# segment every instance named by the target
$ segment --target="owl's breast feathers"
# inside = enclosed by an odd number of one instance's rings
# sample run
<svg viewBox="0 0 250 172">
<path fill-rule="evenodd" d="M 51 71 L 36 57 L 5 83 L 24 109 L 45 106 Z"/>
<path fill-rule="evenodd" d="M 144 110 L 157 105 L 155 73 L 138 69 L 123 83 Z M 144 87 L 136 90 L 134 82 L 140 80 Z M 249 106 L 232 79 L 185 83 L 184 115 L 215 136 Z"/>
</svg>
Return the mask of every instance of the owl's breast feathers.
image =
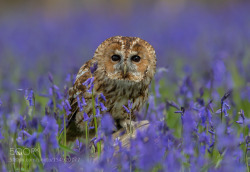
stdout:
<svg viewBox="0 0 250 172">
<path fill-rule="evenodd" d="M 106 103 L 99 95 L 99 101 L 103 103 L 106 106 L 107 110 L 106 112 L 110 113 L 114 119 L 124 119 L 129 117 L 126 111 L 123 107 L 123 105 L 127 106 L 128 100 L 131 100 L 133 104 L 132 109 L 132 119 L 135 119 L 134 111 L 140 110 L 143 105 L 146 101 L 148 96 L 148 84 L 141 82 L 136 82 L 121 80 L 112 80 L 105 76 L 105 72 L 102 68 L 98 68 L 94 73 L 94 86 L 93 90 L 94 98 L 102 93 L 106 98 Z M 67 128 L 72 122 L 74 126 L 81 130 L 84 130 L 84 123 L 83 112 L 79 113 L 79 108 L 77 99 L 78 95 L 81 101 L 83 96 L 85 100 L 87 105 L 83 107 L 83 111 L 87 113 L 90 117 L 92 114 L 92 95 L 88 92 L 86 86 L 82 84 L 89 78 L 93 77 L 90 68 L 95 62 L 92 58 L 82 66 L 77 74 L 75 82 L 73 86 L 69 90 L 69 101 L 71 105 L 71 113 L 68 117 L 68 121 Z M 93 119 L 90 123 L 91 126 L 94 126 Z"/>
</svg>

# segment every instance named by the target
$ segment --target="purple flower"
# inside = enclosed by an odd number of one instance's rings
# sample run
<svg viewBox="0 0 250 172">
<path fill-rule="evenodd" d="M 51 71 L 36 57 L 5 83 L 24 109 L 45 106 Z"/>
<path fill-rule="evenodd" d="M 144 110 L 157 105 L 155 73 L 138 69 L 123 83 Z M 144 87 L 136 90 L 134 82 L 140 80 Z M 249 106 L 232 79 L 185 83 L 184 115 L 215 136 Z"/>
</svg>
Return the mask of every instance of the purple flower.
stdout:
<svg viewBox="0 0 250 172">
<path fill-rule="evenodd" d="M 41 140 L 43 137 L 44 139 L 46 138 L 50 139 L 47 141 L 52 144 L 53 148 L 57 148 L 58 146 L 57 137 L 58 129 L 58 125 L 56 121 L 53 117 L 48 116 L 44 116 L 41 122 L 41 123 L 44 128 L 43 132 L 40 136 Z M 50 137 L 47 137 L 48 136 Z"/>
<path fill-rule="evenodd" d="M 37 139 L 37 133 L 35 132 L 27 138 L 23 143 L 24 146 L 30 147 L 34 147 L 36 145 Z"/>
<path fill-rule="evenodd" d="M 28 90 L 27 88 L 25 91 L 25 96 L 26 100 L 30 101 L 29 102 L 29 106 L 34 106 L 33 97 L 34 99 L 34 93 L 32 89 Z"/>
<path fill-rule="evenodd" d="M 23 130 L 21 130 L 18 134 L 18 138 L 17 136 L 16 140 L 19 145 L 23 145 L 25 138 L 27 138 L 31 136 L 27 131 Z"/>
<path fill-rule="evenodd" d="M 21 114 L 19 117 L 19 122 L 18 120 L 19 126 L 19 128 L 23 130 L 23 128 L 24 130 L 27 126 L 26 122 L 23 116 Z"/>
<path fill-rule="evenodd" d="M 123 107 L 126 111 L 129 115 L 130 114 L 130 110 L 125 106 L 123 104 Z"/>
<path fill-rule="evenodd" d="M 96 118 L 100 118 L 101 117 L 100 110 L 99 108 L 96 108 Z"/>
<path fill-rule="evenodd" d="M 1 127 L 0 130 L 0 140 L 3 139 L 4 139 L 4 137 L 1 132 Z"/>
<path fill-rule="evenodd" d="M 129 115 L 131 113 L 132 105 L 133 105 L 131 101 L 129 99 L 128 102 L 128 109 L 124 104 L 123 107 Z"/>
<path fill-rule="evenodd" d="M 67 99 L 62 102 L 62 106 L 63 106 L 65 110 L 67 115 L 71 114 L 71 110 L 70 112 L 71 108 L 69 101 Z"/>
<path fill-rule="evenodd" d="M 93 78 L 89 78 L 83 83 L 81 84 L 87 87 L 93 82 L 93 80 L 92 82 Z"/>
<path fill-rule="evenodd" d="M 80 96 L 77 96 L 77 100 L 79 109 L 81 111 L 83 111 L 83 106 L 86 106 L 87 105 L 85 100 L 83 96 L 82 97 L 82 102 L 79 97 Z"/>
<path fill-rule="evenodd" d="M 100 95 L 100 96 L 106 103 L 106 99 L 104 95 L 103 94 L 102 92 Z"/>
<path fill-rule="evenodd" d="M 82 84 L 88 88 L 88 87 L 90 88 L 86 91 L 90 93 L 91 93 L 93 89 L 94 85 L 94 77 L 90 77 L 92 78 L 89 78 Z"/>
<path fill-rule="evenodd" d="M 77 100 L 79 109 L 79 111 L 83 111 L 83 109 L 79 96 L 77 96 Z"/>
<path fill-rule="evenodd" d="M 83 113 L 83 117 L 84 121 L 83 119 L 84 123 L 85 121 L 89 121 L 90 119 L 86 112 Z"/>
<path fill-rule="evenodd" d="M 82 98 L 82 105 L 85 106 L 87 105 L 86 101 L 83 95 Z M 68 105 L 69 105 L 69 104 L 68 103 Z"/>
<path fill-rule="evenodd" d="M 106 134 L 112 134 L 112 132 L 113 132 L 115 128 L 113 119 L 109 114 L 105 114 L 105 116 L 104 114 L 101 120 L 101 128 L 100 126 L 101 131 L 102 131 Z"/>
<path fill-rule="evenodd" d="M 48 76 L 49 80 L 53 85 L 54 81 L 53 76 L 49 71 Z"/>
<path fill-rule="evenodd" d="M 169 106 L 176 108 L 178 111 L 180 108 L 180 106 L 173 101 L 168 101 L 166 102 L 167 108 L 167 110 Z"/>
<path fill-rule="evenodd" d="M 128 107 L 131 111 L 133 103 L 129 100 L 128 101 Z"/>
<path fill-rule="evenodd" d="M 83 147 L 82 141 L 81 143 L 79 140 L 80 139 L 76 139 L 73 150 L 79 153 L 80 153 Z"/>
<path fill-rule="evenodd" d="M 106 111 L 107 109 L 101 101 L 100 103 L 101 111 Z"/>
<path fill-rule="evenodd" d="M 99 106 L 99 98 L 98 94 L 95 98 L 95 105 L 96 107 Z"/>
<path fill-rule="evenodd" d="M 230 107 L 227 103 L 223 102 L 222 109 L 222 110 L 226 117 L 227 115 L 228 117 L 228 115 L 227 111 L 231 108 Z"/>
<path fill-rule="evenodd" d="M 93 65 L 93 66 L 90 67 L 90 70 L 92 74 L 92 76 L 97 69 L 98 65 L 98 63 L 96 61 Z"/>
<path fill-rule="evenodd" d="M 38 127 L 38 118 L 36 117 L 32 117 L 34 118 L 30 121 L 29 122 L 29 126 L 32 128 L 37 129 Z"/>
</svg>

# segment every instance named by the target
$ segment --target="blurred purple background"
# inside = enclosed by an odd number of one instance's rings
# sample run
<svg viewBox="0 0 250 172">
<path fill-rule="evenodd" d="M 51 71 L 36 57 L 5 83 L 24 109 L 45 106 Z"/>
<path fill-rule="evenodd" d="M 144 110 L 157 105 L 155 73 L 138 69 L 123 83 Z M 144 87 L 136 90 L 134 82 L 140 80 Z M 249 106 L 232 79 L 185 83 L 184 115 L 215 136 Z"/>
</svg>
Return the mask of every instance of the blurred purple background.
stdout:
<svg viewBox="0 0 250 172">
<path fill-rule="evenodd" d="M 248 81 L 250 81 L 250 69 L 246 66 L 250 66 L 250 43 L 250 4 L 246 1 L 225 1 L 216 2 L 210 1 L 180 0 L 154 1 L 146 0 L 134 1 L 130 0 L 126 1 L 84 1 L 54 0 L 44 0 L 42 1 L 21 1 L 1 2 L 0 13 L 0 86 L 0 90 L 13 90 L 19 87 L 35 87 L 40 81 L 39 80 L 50 72 L 54 75 L 57 80 L 61 81 L 66 77 L 68 73 L 75 73 L 86 60 L 92 58 L 94 52 L 98 45 L 107 38 L 115 35 L 132 36 L 137 36 L 146 40 L 154 46 L 156 50 L 158 61 L 158 66 L 164 66 L 169 68 L 171 77 L 181 76 L 182 73 L 195 75 L 200 74 L 209 75 L 207 73 L 217 67 L 219 71 L 224 70 L 224 66 L 236 65 L 238 70 L 241 70 L 241 75 Z"/>
</svg>

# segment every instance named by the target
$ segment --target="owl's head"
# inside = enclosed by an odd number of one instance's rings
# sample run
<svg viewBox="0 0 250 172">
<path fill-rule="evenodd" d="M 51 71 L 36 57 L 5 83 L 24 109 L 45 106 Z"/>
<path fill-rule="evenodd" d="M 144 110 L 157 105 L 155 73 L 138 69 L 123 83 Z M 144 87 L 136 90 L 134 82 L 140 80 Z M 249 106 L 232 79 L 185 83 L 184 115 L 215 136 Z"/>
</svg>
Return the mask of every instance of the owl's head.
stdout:
<svg viewBox="0 0 250 172">
<path fill-rule="evenodd" d="M 94 58 L 98 63 L 98 71 L 102 71 L 104 75 L 110 79 L 114 80 L 118 80 L 135 82 L 139 82 L 145 79 L 150 80 L 152 79 L 155 73 L 156 63 L 156 57 L 154 48 L 150 44 L 144 40 L 137 37 L 130 37 L 116 36 L 107 39 L 97 47 L 93 60 Z"/>
</svg>

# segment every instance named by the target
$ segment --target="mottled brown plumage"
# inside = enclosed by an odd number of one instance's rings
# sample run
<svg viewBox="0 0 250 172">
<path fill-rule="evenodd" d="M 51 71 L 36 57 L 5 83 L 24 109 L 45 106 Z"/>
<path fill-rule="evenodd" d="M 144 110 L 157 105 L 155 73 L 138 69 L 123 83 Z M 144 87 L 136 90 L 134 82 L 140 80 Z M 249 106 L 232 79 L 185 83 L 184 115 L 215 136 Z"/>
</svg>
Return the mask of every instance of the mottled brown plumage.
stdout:
<svg viewBox="0 0 250 172">
<path fill-rule="evenodd" d="M 123 105 L 127 106 L 129 100 L 133 102 L 132 111 L 132 119 L 135 120 L 134 112 L 140 110 L 148 97 L 148 88 L 151 81 L 155 74 L 156 62 L 155 50 L 148 42 L 136 37 L 129 37 L 115 36 L 106 40 L 101 44 L 99 46 L 95 52 L 94 57 L 83 65 L 78 72 L 74 85 L 69 91 L 69 99 L 71 106 L 71 113 L 68 118 L 69 122 L 67 128 L 67 141 L 73 141 L 77 137 L 85 136 L 85 126 L 86 122 L 83 122 L 83 112 L 80 112 L 77 100 L 77 95 L 81 99 L 82 95 L 85 99 L 87 104 L 84 108 L 84 111 L 90 116 L 93 114 L 92 109 L 92 94 L 86 91 L 88 88 L 82 84 L 90 77 L 94 77 L 94 85 L 93 92 L 94 98 L 102 93 L 106 98 L 106 103 L 99 95 L 99 101 L 103 103 L 107 108 L 106 112 L 110 113 L 119 126 L 124 127 L 128 118 L 128 115 L 123 107 Z M 96 71 L 92 74 L 89 68 L 96 63 L 98 64 Z M 91 138 L 95 134 L 94 129 L 89 130 Z M 93 119 L 89 124 L 94 127 Z"/>
</svg>

